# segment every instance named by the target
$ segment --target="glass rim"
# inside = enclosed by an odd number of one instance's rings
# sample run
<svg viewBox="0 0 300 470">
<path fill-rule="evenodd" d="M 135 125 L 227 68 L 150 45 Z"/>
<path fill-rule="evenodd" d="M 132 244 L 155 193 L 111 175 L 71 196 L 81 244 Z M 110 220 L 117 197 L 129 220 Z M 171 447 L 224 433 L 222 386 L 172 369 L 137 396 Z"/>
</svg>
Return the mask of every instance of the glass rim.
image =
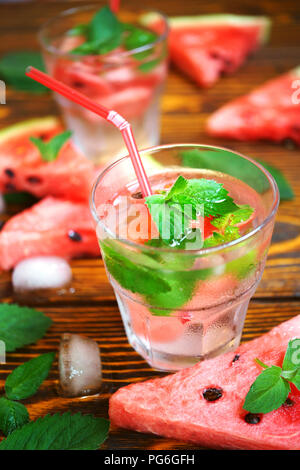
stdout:
<svg viewBox="0 0 300 470">
<path fill-rule="evenodd" d="M 194 250 L 176 249 L 176 253 L 190 255 L 206 255 L 224 250 L 238 245 L 251 238 L 268 224 L 276 214 L 280 199 L 279 190 L 276 182 L 274 178 L 266 168 L 255 160 L 240 153 L 224 147 L 202 144 L 189 144 L 182 143 L 178 144 L 166 144 L 147 148 L 140 151 L 141 156 L 145 153 L 179 147 L 193 147 L 220 150 L 224 150 L 243 158 L 256 166 L 265 175 L 269 182 L 273 193 L 273 202 L 271 207 L 263 221 L 256 227 L 246 234 L 239 238 L 216 246 Z M 99 184 L 106 174 L 113 170 L 118 164 L 127 159 L 131 165 L 130 155 L 125 155 L 104 168 L 102 172 L 97 177 L 92 187 L 89 202 L 91 213 L 97 225 L 99 224 L 104 231 L 112 238 L 124 245 L 141 250 L 152 252 L 174 253 L 174 248 L 164 248 L 148 246 L 137 243 L 131 240 L 117 238 L 115 234 L 104 224 L 98 216 L 95 201 L 95 194 Z"/>
<path fill-rule="evenodd" d="M 55 16 L 47 20 L 40 28 L 37 35 L 41 46 L 48 52 L 61 57 L 66 57 L 74 59 L 84 57 L 102 57 L 104 62 L 110 63 L 111 56 L 106 58 L 107 54 L 72 54 L 69 52 L 62 52 L 56 47 L 50 44 L 48 44 L 45 38 L 45 31 L 48 29 L 59 20 L 61 20 L 65 17 L 75 14 L 81 11 L 86 11 L 98 8 L 99 10 L 100 4 L 90 3 L 92 4 L 70 8 L 62 11 Z M 157 10 L 145 9 L 144 11 L 148 13 L 153 13 L 159 15 L 164 22 L 164 33 L 157 35 L 156 39 L 152 42 L 134 49 L 122 51 L 112 56 L 115 57 L 129 57 L 135 54 L 146 51 L 152 48 L 156 45 L 166 40 L 169 30 L 168 18 L 165 14 Z M 114 66 L 119 65 L 114 62 L 112 62 Z"/>
</svg>

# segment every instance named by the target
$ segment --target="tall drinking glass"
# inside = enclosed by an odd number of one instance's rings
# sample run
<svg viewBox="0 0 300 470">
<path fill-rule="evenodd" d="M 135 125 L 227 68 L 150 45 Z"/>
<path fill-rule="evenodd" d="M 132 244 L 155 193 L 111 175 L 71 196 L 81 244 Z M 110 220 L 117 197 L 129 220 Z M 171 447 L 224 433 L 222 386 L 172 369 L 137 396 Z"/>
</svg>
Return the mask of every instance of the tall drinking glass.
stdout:
<svg viewBox="0 0 300 470">
<path fill-rule="evenodd" d="M 278 188 L 272 176 L 259 164 L 251 159 L 226 149 L 201 145 L 184 144 L 157 147 L 142 151 L 141 155 L 153 190 L 170 187 L 179 175 L 189 178 L 206 178 L 222 183 L 237 204 L 247 204 L 256 210 L 246 225 L 242 236 L 230 242 L 208 248 L 193 249 L 193 244 L 188 249 L 164 248 L 142 244 L 145 240 L 153 237 L 146 222 L 151 218 L 144 204 L 129 157 L 121 158 L 106 169 L 98 178 L 92 191 L 91 208 L 96 225 L 97 234 L 108 277 L 113 287 L 129 342 L 154 368 L 164 370 L 177 370 L 236 348 L 239 344 L 249 301 L 256 289 L 262 275 L 272 234 L 279 199 Z"/>
<path fill-rule="evenodd" d="M 141 13 L 120 12 L 117 17 L 126 24 L 144 28 L 143 19 L 150 14 L 159 27 L 160 33 L 156 35 L 152 42 L 140 47 L 129 50 L 119 47 L 109 52 L 96 55 L 75 53 L 71 52 L 82 42 L 83 37 L 79 35 L 74 36 L 69 33 L 78 25 L 88 24 L 100 7 L 99 5 L 87 6 L 67 10 L 47 22 L 40 31 L 39 37 L 47 70 L 50 75 L 77 90 L 110 109 L 114 109 L 131 123 L 138 146 L 143 148 L 159 144 L 160 134 L 160 100 L 167 73 L 167 43 L 168 27 L 166 17 L 160 13 L 154 12 Z M 63 117 L 68 128 L 73 131 L 73 140 L 84 155 L 98 163 L 104 163 L 126 153 L 120 132 L 100 117 L 63 97 L 56 94 L 55 98 L 60 107 Z"/>
</svg>

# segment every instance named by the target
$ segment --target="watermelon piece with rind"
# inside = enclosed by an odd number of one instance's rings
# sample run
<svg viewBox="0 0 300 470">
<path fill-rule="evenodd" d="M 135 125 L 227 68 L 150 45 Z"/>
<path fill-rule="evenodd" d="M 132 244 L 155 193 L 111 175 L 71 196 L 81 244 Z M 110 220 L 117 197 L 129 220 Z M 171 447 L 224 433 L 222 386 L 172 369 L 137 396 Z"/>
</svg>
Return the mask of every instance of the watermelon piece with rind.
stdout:
<svg viewBox="0 0 300 470">
<path fill-rule="evenodd" d="M 268 333 L 258 338 L 243 344 L 235 351 L 199 363 L 193 367 L 162 378 L 154 379 L 120 388 L 110 399 L 109 412 L 112 425 L 147 433 L 152 433 L 172 438 L 189 441 L 205 447 L 213 448 L 263 450 L 300 450 L 300 392 L 293 386 L 290 395 L 292 406 L 285 405 L 267 414 L 259 415 L 260 421 L 256 424 L 249 424 L 245 419 L 247 412 L 243 408 L 243 403 L 251 385 L 262 370 L 260 366 L 254 361 L 256 357 L 268 365 L 282 365 L 283 359 L 289 340 L 300 337 L 300 316 L 299 315 L 274 328 Z M 222 389 L 222 396 L 218 400 L 210 402 L 204 399 L 203 392 L 210 387 Z"/>
<path fill-rule="evenodd" d="M 170 30 L 169 41 L 169 47 L 171 59 L 176 66 L 198 84 L 203 87 L 210 87 L 224 74 L 230 74 L 236 71 L 245 61 L 250 53 L 256 50 L 268 40 L 271 23 L 269 17 L 226 14 L 213 14 L 194 16 L 174 17 L 169 19 Z M 143 23 L 159 32 L 161 25 L 156 16 L 150 13 L 143 16 Z"/>
<path fill-rule="evenodd" d="M 278 143 L 287 141 L 291 141 L 300 146 L 300 66 L 272 80 L 270 80 L 248 94 L 238 98 L 226 104 L 210 116 L 207 125 L 207 130 L 209 134 L 218 137 L 234 139 L 243 141 L 264 140 L 269 140 Z"/>
<path fill-rule="evenodd" d="M 0 269 L 9 270 L 21 261 L 34 256 L 58 256 L 68 259 L 83 256 L 99 256 L 99 248 L 88 205 L 84 203 L 62 200 L 51 197 L 47 197 L 30 208 L 14 216 L 10 219 L 6 223 L 0 233 Z"/>
<path fill-rule="evenodd" d="M 47 141 L 64 130 L 60 121 L 56 118 L 51 116 L 23 121 L 0 131 L 0 192 L 4 193 L 14 191 L 27 191 L 39 198 L 50 195 L 61 198 L 79 201 L 88 201 L 90 188 L 95 175 L 95 169 L 94 164 L 82 155 L 74 146 L 71 141 L 67 141 L 60 150 L 56 160 L 49 162 L 43 160 L 37 147 L 30 141 L 28 137 L 38 137 Z"/>
</svg>

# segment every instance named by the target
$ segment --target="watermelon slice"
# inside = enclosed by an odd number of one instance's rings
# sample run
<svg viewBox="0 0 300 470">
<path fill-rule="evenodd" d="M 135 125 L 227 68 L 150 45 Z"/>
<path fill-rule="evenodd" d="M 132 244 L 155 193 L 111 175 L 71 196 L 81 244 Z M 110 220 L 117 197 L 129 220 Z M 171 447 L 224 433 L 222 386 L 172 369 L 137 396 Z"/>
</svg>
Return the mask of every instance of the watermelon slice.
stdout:
<svg viewBox="0 0 300 470">
<path fill-rule="evenodd" d="M 59 256 L 65 258 L 71 258 L 78 257 L 82 255 L 99 256 L 99 249 L 88 205 L 84 203 L 65 201 L 51 197 L 47 197 L 35 205 L 10 219 L 5 225 L 0 234 L 0 269 L 9 270 L 22 260 L 33 256 L 46 255 Z"/>
<path fill-rule="evenodd" d="M 228 14 L 215 14 L 191 17 L 175 17 L 169 19 L 170 28 L 169 47 L 171 59 L 175 65 L 198 84 L 203 87 L 212 86 L 222 74 L 229 74 L 237 70 L 246 59 L 248 55 L 257 49 L 268 40 L 270 25 L 270 21 L 267 17 L 244 16 Z M 143 23 L 159 32 L 160 24 L 152 14 L 148 14 L 143 18 Z"/>
<path fill-rule="evenodd" d="M 27 191 L 38 197 L 49 195 L 57 197 L 80 201 L 88 200 L 90 187 L 95 174 L 94 164 L 78 152 L 70 141 L 63 146 L 56 160 L 52 162 L 43 161 L 37 148 L 29 139 L 30 136 L 39 137 L 46 141 L 63 130 L 61 123 L 55 117 L 46 117 L 22 122 L 4 129 L 0 131 L 0 192 L 21 191 Z"/>
<path fill-rule="evenodd" d="M 265 415 L 258 415 L 260 421 L 251 425 L 244 417 L 248 414 L 243 408 L 244 399 L 252 383 L 262 370 L 253 360 L 258 356 L 264 363 L 272 365 L 281 365 L 289 339 L 300 336 L 300 315 L 275 328 L 261 337 L 243 344 L 235 351 L 198 364 L 193 367 L 165 377 L 131 385 L 121 388 L 111 397 L 109 411 L 111 424 L 143 432 L 150 432 L 172 438 L 190 441 L 205 447 L 220 448 L 248 449 L 252 450 L 259 449 L 271 450 L 280 449 L 300 450 L 300 428 L 299 424 L 300 408 L 300 392 L 294 387 L 289 397 L 291 401 L 280 408 Z M 216 388 L 222 390 L 219 399 L 207 402 L 202 393 L 209 388 Z"/>
<path fill-rule="evenodd" d="M 293 90 L 295 84 L 300 77 L 300 66 L 287 73 L 269 81 L 249 94 L 238 98 L 227 104 L 211 115 L 207 128 L 209 133 L 214 136 L 230 138 L 240 140 L 252 140 L 267 139 L 278 143 L 286 141 L 293 141 L 295 144 L 300 145 L 300 104 L 297 99 L 293 101 L 292 96 L 297 93 L 297 90 Z"/>
</svg>

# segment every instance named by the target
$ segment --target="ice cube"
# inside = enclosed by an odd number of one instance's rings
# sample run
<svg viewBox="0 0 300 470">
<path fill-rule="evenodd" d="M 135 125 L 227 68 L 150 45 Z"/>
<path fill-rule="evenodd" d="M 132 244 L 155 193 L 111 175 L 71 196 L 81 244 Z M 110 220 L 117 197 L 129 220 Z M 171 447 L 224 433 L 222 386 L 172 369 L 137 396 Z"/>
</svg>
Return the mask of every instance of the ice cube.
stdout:
<svg viewBox="0 0 300 470">
<path fill-rule="evenodd" d="M 97 393 L 100 389 L 102 381 L 102 372 L 100 354 L 98 344 L 92 339 L 79 335 L 65 333 L 61 339 L 59 357 L 60 384 L 62 395 L 70 397 L 90 395 Z"/>
<path fill-rule="evenodd" d="M 54 256 L 39 256 L 26 259 L 17 264 L 17 265 L 14 269 L 12 277 L 12 283 L 15 291 L 20 291 L 53 288 L 60 288 L 71 282 L 72 276 L 72 271 L 70 266 L 66 260 L 62 258 Z"/>
</svg>

